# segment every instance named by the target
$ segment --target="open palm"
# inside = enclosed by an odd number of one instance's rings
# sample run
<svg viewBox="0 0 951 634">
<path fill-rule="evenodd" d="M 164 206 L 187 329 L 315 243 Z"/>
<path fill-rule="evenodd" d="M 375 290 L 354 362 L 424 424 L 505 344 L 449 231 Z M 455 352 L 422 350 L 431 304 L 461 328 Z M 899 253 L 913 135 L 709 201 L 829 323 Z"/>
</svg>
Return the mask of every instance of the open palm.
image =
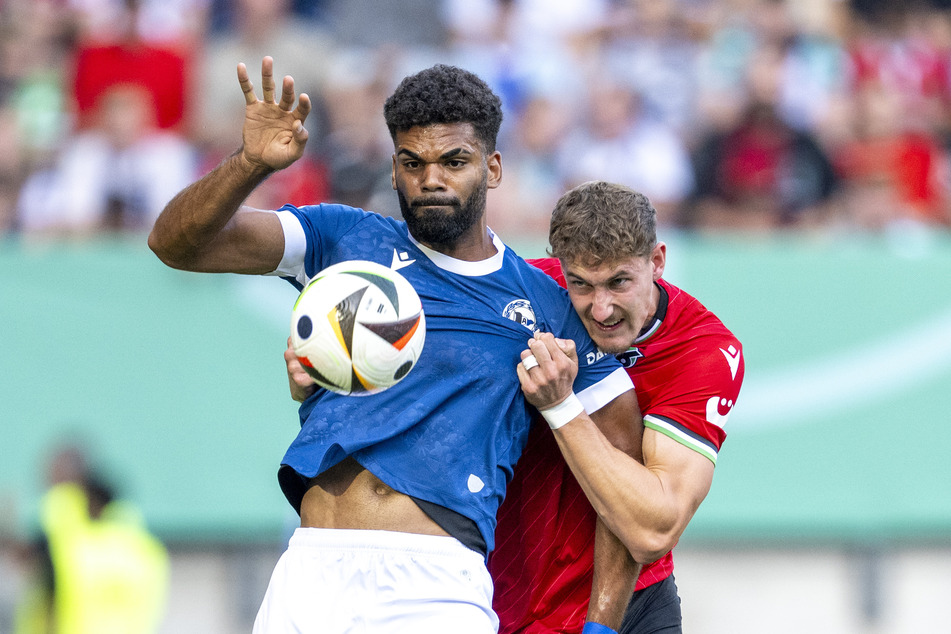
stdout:
<svg viewBox="0 0 951 634">
<path fill-rule="evenodd" d="M 302 125 L 311 110 L 311 103 L 307 94 L 302 94 L 295 109 L 295 92 L 293 79 L 289 76 L 283 78 L 280 102 L 276 100 L 272 58 L 266 56 L 262 61 L 262 100 L 257 98 L 245 64 L 239 64 L 237 70 L 239 82 L 246 99 L 246 110 L 243 131 L 243 151 L 247 160 L 269 170 L 278 170 L 287 167 L 302 156 L 309 135 Z"/>
</svg>

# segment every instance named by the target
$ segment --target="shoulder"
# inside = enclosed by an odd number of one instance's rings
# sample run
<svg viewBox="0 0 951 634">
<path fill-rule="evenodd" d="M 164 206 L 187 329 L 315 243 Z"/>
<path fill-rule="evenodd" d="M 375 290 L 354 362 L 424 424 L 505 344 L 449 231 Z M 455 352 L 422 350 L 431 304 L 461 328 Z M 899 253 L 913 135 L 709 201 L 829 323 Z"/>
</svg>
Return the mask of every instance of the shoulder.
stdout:
<svg viewBox="0 0 951 634">
<path fill-rule="evenodd" d="M 557 259 L 548 258 L 524 260 L 516 256 L 516 262 L 519 272 L 519 276 L 528 292 L 537 300 L 546 304 L 550 307 L 571 307 L 564 285 L 554 275 L 560 275 L 560 265 Z"/>
<path fill-rule="evenodd" d="M 332 203 L 320 203 L 306 205 L 296 206 L 292 204 L 286 204 L 279 209 L 279 211 L 289 211 L 299 216 L 321 216 L 325 215 L 365 217 L 373 216 L 382 217 L 377 213 L 342 204 Z"/>
<path fill-rule="evenodd" d="M 745 375 L 745 362 L 742 343 L 723 323 L 717 316 L 694 297 L 668 282 L 659 280 L 669 294 L 668 316 L 657 340 L 658 349 L 652 351 L 649 342 L 645 349 L 646 353 L 662 354 L 667 358 L 678 358 L 677 366 L 681 369 L 670 380 L 677 383 L 691 383 L 690 389 L 701 393 L 705 391 L 737 393 Z"/>
<path fill-rule="evenodd" d="M 333 203 L 322 203 L 310 205 L 296 206 L 287 203 L 277 211 L 286 211 L 295 215 L 307 232 L 316 230 L 322 233 L 337 233 L 348 230 L 361 223 L 368 222 L 390 226 L 394 228 L 404 223 L 393 218 L 383 216 L 378 213 L 346 205 Z"/>
<path fill-rule="evenodd" d="M 555 280 L 563 289 L 566 285 L 565 279 L 559 259 L 548 257 L 546 258 L 539 258 L 527 259 L 526 262 L 543 272 L 550 277 Z"/>
<path fill-rule="evenodd" d="M 669 300 L 668 307 L 670 322 L 674 332 L 690 338 L 705 337 L 710 337 L 720 340 L 732 342 L 739 347 L 740 342 L 731 330 L 710 310 L 698 299 L 680 288 L 661 278 L 658 282 L 667 292 Z"/>
</svg>

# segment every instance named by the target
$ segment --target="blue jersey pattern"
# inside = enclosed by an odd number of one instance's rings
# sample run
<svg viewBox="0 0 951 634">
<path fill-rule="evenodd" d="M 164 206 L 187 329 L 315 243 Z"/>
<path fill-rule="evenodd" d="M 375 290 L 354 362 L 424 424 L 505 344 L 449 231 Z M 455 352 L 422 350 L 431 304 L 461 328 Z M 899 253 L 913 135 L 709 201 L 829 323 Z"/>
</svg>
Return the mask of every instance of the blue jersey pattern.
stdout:
<svg viewBox="0 0 951 634">
<path fill-rule="evenodd" d="M 596 350 L 562 289 L 552 279 L 505 248 L 501 270 L 478 276 L 462 275 L 441 269 L 410 239 L 404 222 L 342 205 L 325 204 L 298 208 L 286 206 L 301 221 L 307 241 L 304 271 L 308 280 L 327 265 L 360 258 L 390 266 L 398 253 L 409 264 L 399 269 L 419 293 L 426 316 L 426 340 L 420 359 L 408 376 L 390 389 L 368 396 L 342 396 L 320 389 L 300 407 L 302 429 L 284 456 L 280 476 L 281 487 L 291 503 L 299 510 L 305 480 L 328 469 L 349 455 L 395 490 L 449 508 L 476 521 L 490 551 L 494 544 L 495 517 L 513 468 L 524 447 L 530 424 L 531 408 L 522 395 L 515 368 L 533 330 L 503 314 L 507 305 L 526 306 L 518 300 L 528 300 L 535 316 L 535 328 L 576 342 L 581 365 L 575 385 L 576 392 L 593 385 L 620 367 L 613 355 L 587 354 Z"/>
</svg>

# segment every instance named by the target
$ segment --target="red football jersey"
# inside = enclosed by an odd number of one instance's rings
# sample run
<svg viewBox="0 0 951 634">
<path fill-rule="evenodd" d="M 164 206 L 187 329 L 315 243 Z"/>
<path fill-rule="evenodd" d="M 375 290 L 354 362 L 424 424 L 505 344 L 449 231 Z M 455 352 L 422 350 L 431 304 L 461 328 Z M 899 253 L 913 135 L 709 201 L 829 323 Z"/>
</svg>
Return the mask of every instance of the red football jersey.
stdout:
<svg viewBox="0 0 951 634">
<path fill-rule="evenodd" d="M 539 419 L 533 427 L 498 514 L 495 549 L 488 563 L 495 583 L 494 607 L 500 619 L 500 633 L 580 632 L 584 624 L 591 589 L 596 515 L 564 460 L 547 425 Z M 627 352 L 618 356 L 633 380 L 646 427 L 666 435 L 716 462 L 718 451 L 726 435 L 723 426 L 737 398 L 745 371 L 741 344 L 723 324 L 695 298 L 660 279 L 661 297 L 656 315 Z M 636 585 L 639 590 L 667 578 L 674 570 L 670 553 L 643 569 Z M 557 259 L 528 260 L 565 286 L 565 280 Z"/>
</svg>

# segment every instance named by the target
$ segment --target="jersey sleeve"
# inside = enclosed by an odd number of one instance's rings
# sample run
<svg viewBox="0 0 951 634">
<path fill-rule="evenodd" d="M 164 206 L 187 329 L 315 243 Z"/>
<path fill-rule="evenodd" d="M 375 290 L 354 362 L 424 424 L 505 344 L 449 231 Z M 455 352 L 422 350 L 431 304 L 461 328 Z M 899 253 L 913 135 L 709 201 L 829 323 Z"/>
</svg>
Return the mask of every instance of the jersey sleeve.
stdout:
<svg viewBox="0 0 951 634">
<path fill-rule="evenodd" d="M 281 209 L 275 212 L 281 224 L 284 237 L 284 253 L 278 267 L 268 275 L 284 277 L 302 289 L 305 279 L 304 264 L 306 256 L 307 240 L 303 227 L 297 215 L 286 209 Z"/>
<path fill-rule="evenodd" d="M 323 255 L 329 252 L 337 241 L 361 221 L 368 216 L 369 212 L 341 205 L 329 204 L 312 205 L 297 207 L 287 204 L 276 212 L 283 229 L 285 241 L 285 248 L 281 263 L 270 275 L 281 276 L 300 289 L 311 278 L 324 267 Z"/>
<path fill-rule="evenodd" d="M 663 387 L 661 392 L 644 410 L 644 426 L 667 436 L 706 457 L 716 464 L 719 450 L 726 436 L 725 425 L 739 394 L 745 371 L 745 365 L 741 344 L 734 337 L 704 337 L 691 346 L 690 354 L 679 361 L 680 369 Z"/>
</svg>

